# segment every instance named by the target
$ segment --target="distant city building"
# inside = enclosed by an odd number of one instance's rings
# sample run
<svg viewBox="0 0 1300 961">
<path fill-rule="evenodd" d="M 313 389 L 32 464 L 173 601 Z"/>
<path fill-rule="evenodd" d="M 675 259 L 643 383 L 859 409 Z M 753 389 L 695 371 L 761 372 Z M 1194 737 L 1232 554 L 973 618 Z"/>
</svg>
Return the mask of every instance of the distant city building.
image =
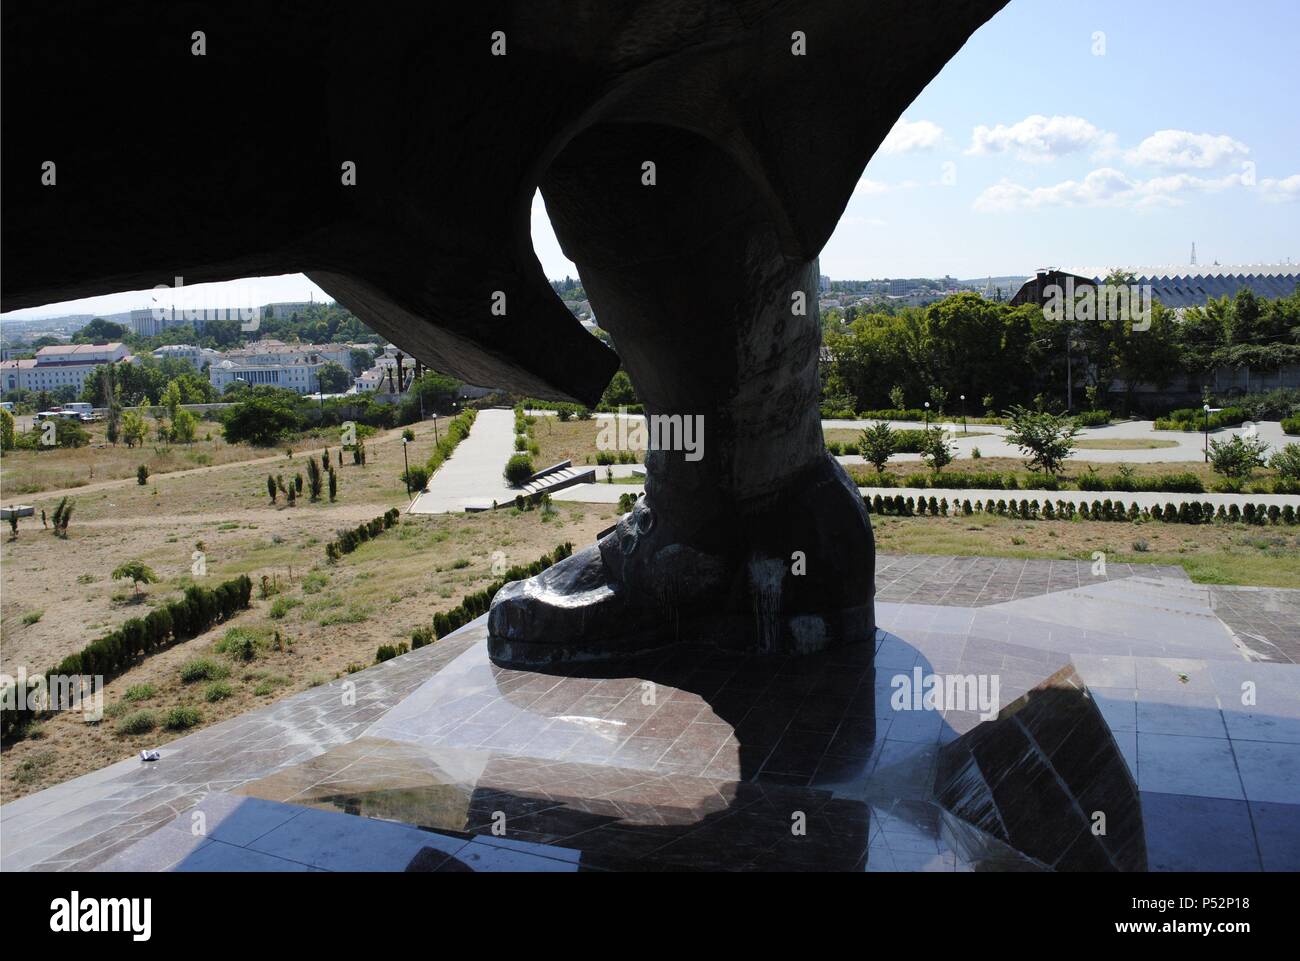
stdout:
<svg viewBox="0 0 1300 961">
<path fill-rule="evenodd" d="M 128 323 L 132 331 L 139 336 L 155 336 L 167 329 L 188 325 L 201 332 L 208 322 L 228 322 L 245 323 L 260 315 L 256 308 L 222 308 L 197 306 L 192 308 L 181 307 L 145 308 L 130 311 Z"/>
<path fill-rule="evenodd" d="M 319 390 L 319 372 L 326 362 L 322 360 L 283 364 L 240 364 L 225 359 L 209 366 L 209 381 L 220 394 L 229 385 L 240 382 L 253 386 L 269 386 L 292 390 L 300 394 L 313 394 Z"/>
<path fill-rule="evenodd" d="M 1205 305 L 1210 299 L 1235 296 L 1239 290 L 1250 289 L 1260 298 L 1274 299 L 1293 294 L 1300 283 L 1300 268 L 1289 265 L 1202 266 L 1085 268 L 1068 271 L 1045 267 L 1024 284 L 1012 299 L 1012 306 L 1027 303 L 1043 305 L 1049 297 L 1044 291 L 1056 286 L 1063 290 L 1071 278 L 1075 290 L 1100 285 L 1115 269 L 1133 276 L 1132 283 L 1151 286 L 1153 298 L 1168 308 L 1178 311 Z"/>
<path fill-rule="evenodd" d="M 176 344 L 178 345 L 165 345 L 152 351 L 152 356 L 161 359 L 165 358 L 185 361 L 191 364 L 197 371 L 201 371 L 205 365 L 215 362 L 219 362 L 224 356 L 218 351 L 193 345 Z"/>
<path fill-rule="evenodd" d="M 1095 287 L 1097 282 L 1090 277 L 1049 267 L 1039 269 L 1034 277 L 1026 281 L 1011 299 L 1010 306 L 1020 306 L 1026 304 L 1044 306 L 1054 295 L 1049 292 L 1054 289 L 1064 291 L 1071 286 L 1077 291 L 1087 287 Z"/>
<path fill-rule="evenodd" d="M 132 359 L 128 348 L 122 343 L 115 342 L 104 344 L 87 344 L 48 346 L 38 350 L 35 359 L 0 361 L 0 386 L 5 394 L 14 390 L 51 391 L 70 384 L 80 392 L 86 378 L 97 366 Z"/>
<path fill-rule="evenodd" d="M 273 319 L 280 320 L 292 319 L 295 314 L 301 315 L 314 305 L 314 301 L 306 302 L 288 302 L 269 304 L 263 310 L 269 310 Z"/>
<path fill-rule="evenodd" d="M 1177 309 L 1204 305 L 1208 300 L 1223 297 L 1234 297 L 1240 289 L 1250 289 L 1260 298 L 1273 299 L 1294 294 L 1300 281 L 1300 267 L 1288 264 L 1219 266 L 1193 266 L 1143 267 L 1124 267 L 1119 269 L 1134 276 L 1133 282 L 1142 285 L 1151 285 L 1153 297 L 1168 308 Z M 1087 268 L 1075 272 L 1092 278 L 1094 283 L 1100 283 L 1113 272 L 1109 269 Z"/>
<path fill-rule="evenodd" d="M 289 344 L 273 339 L 263 339 L 241 348 L 225 352 L 210 361 L 209 381 L 220 393 L 230 384 L 242 381 L 252 386 L 265 385 L 293 390 L 301 394 L 316 393 L 319 389 L 319 370 L 328 363 L 334 362 L 350 373 L 351 346 L 344 344 Z"/>
</svg>

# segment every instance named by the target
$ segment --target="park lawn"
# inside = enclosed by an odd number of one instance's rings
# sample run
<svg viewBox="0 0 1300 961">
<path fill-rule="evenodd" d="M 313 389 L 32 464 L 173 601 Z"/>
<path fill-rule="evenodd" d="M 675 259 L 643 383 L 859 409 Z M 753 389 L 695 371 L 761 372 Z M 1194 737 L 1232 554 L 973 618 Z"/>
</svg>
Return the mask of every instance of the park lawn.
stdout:
<svg viewBox="0 0 1300 961">
<path fill-rule="evenodd" d="M 856 446 L 861 438 L 862 431 L 857 429 L 834 428 L 830 429 L 823 429 L 824 441 L 828 443 L 838 443 L 853 449 L 846 452 L 856 452 Z M 961 439 L 992 435 L 995 432 L 971 430 L 966 433 L 957 432 L 949 434 L 949 439 Z M 922 430 L 925 425 L 918 423 L 915 429 Z"/>
<path fill-rule="evenodd" d="M 1077 449 L 1090 450 L 1134 450 L 1172 448 L 1179 446 L 1178 442 L 1165 439 L 1123 438 L 1113 439 L 1076 439 L 1074 445 Z"/>
<path fill-rule="evenodd" d="M 283 448 L 256 448 L 257 462 L 237 461 L 180 474 L 152 474 L 145 485 L 138 485 L 133 474 L 127 479 L 95 484 L 66 494 L 75 505 L 72 527 L 83 521 L 138 518 L 147 523 L 163 522 L 171 516 L 203 515 L 213 522 L 232 520 L 256 522 L 256 512 L 318 512 L 329 507 L 327 489 L 324 485 L 321 503 L 311 503 L 307 495 L 307 456 L 317 458 L 328 448 L 338 479 L 337 505 L 372 503 L 383 508 L 406 505 L 408 499 L 403 481 L 402 429 L 394 429 L 376 434 L 366 440 L 367 462 L 364 466 L 354 464 L 350 452 L 345 452 L 340 465 L 338 436 L 305 437 Z M 272 507 L 267 492 L 267 475 L 280 475 L 287 482 L 300 473 L 304 478 L 304 494 L 291 509 L 282 493 Z M 411 425 L 416 438 L 407 451 L 411 464 L 424 464 L 433 450 L 435 440 L 432 421 Z M 40 530 L 39 516 L 42 509 L 51 515 L 63 494 L 35 494 L 23 499 L 36 509 L 35 529 Z M 40 456 L 65 459 L 77 454 L 73 451 L 55 451 Z"/>
<path fill-rule="evenodd" d="M 254 580 L 253 607 L 207 633 L 146 658 L 105 686 L 106 718 L 94 724 L 69 711 L 35 724 L 27 738 L 6 744 L 0 759 L 0 784 L 6 801 L 94 770 L 187 733 L 158 727 L 148 734 L 124 735 L 115 730 L 124 713 L 147 708 L 161 718 L 171 707 L 190 706 L 202 713 L 201 728 L 372 664 L 379 644 L 409 643 L 411 631 L 494 581 L 493 562 L 527 565 L 566 540 L 582 548 L 618 516 L 614 505 L 565 504 L 552 514 L 516 510 L 450 515 L 404 515 L 397 525 L 332 565 L 325 560 L 325 543 L 337 526 L 354 525 L 353 515 L 382 513 L 382 507 L 282 512 L 274 524 L 219 531 L 197 519 L 175 518 L 172 524 L 105 528 L 71 525 L 68 541 L 23 537 L 5 550 L 3 619 L 4 671 L 44 669 L 132 616 L 139 616 L 192 583 L 189 555 L 198 539 L 206 542 L 208 586 L 245 572 Z M 183 663 L 206 657 L 228 672 L 226 697 L 207 701 L 208 682 L 183 683 L 179 673 Z M 162 582 L 142 587 L 143 600 L 132 602 L 130 584 L 112 581 L 105 572 L 134 556 L 154 567 Z M 256 658 L 244 664 L 214 649 L 230 627 L 249 632 L 257 641 Z M 153 688 L 144 700 L 127 701 L 127 689 Z M 23 615 L 42 610 L 40 620 L 26 625 Z"/>
<path fill-rule="evenodd" d="M 533 427 L 532 440 L 538 444 L 541 453 L 533 456 L 534 467 L 541 469 L 569 459 L 575 467 L 596 465 L 599 450 L 598 441 L 603 429 L 606 436 L 617 439 L 617 426 L 613 418 L 595 418 L 586 421 L 572 420 L 562 423 L 557 416 L 537 415 Z M 630 436 L 637 425 L 643 425 L 643 420 L 630 418 L 623 420 L 625 436 Z M 633 451 L 637 463 L 644 462 L 644 450 Z M 644 434 L 644 426 L 637 433 Z"/>
<path fill-rule="evenodd" d="M 84 487 L 108 481 L 135 478 L 139 465 L 145 465 L 151 476 L 267 458 L 282 453 L 287 449 L 338 447 L 338 428 L 311 429 L 289 438 L 273 447 L 258 447 L 247 444 L 229 444 L 223 439 L 221 423 L 201 418 L 196 429 L 197 440 L 191 444 L 174 444 L 157 441 L 153 432 L 157 424 L 148 417 L 151 438 L 131 449 L 122 443 L 109 445 L 106 436 L 106 426 L 102 421 L 84 425 L 91 438 L 87 446 L 36 451 L 24 450 L 6 451 L 0 459 L 0 499 Z"/>
<path fill-rule="evenodd" d="M 897 517 L 872 515 L 877 547 L 880 552 L 1028 558 L 1091 559 L 1094 551 L 1102 551 L 1114 562 L 1181 565 L 1197 583 L 1232 584 L 1300 589 L 1300 528 L 1275 526 L 1247 527 L 1240 525 L 1186 525 L 1155 522 L 1031 521 L 977 514 L 967 517 Z"/>
</svg>

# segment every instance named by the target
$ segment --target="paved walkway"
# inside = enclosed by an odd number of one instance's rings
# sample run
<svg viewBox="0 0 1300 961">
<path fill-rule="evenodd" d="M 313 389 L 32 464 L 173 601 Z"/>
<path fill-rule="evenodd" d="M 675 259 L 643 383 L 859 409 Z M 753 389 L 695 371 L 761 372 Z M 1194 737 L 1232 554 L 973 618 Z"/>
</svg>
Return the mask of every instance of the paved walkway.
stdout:
<svg viewBox="0 0 1300 961">
<path fill-rule="evenodd" d="M 467 506 L 490 505 L 494 499 L 501 503 L 512 501 L 518 491 L 508 488 L 502 474 L 505 464 L 514 451 L 514 414 L 512 410 L 484 409 L 479 412 L 469 434 L 431 479 L 425 492 L 418 496 L 407 511 L 416 514 L 463 512 Z"/>
<path fill-rule="evenodd" d="M 1075 449 L 1074 460 L 1108 463 L 1204 462 L 1205 437 L 1201 432 L 1155 431 L 1153 421 L 1131 421 L 1085 429 L 1077 436 L 1080 441 L 1115 441 L 1138 440 L 1173 441 L 1178 446 L 1147 449 Z M 942 426 L 952 433 L 953 447 L 957 458 L 970 458 L 972 448 L 978 448 L 983 457 L 1004 457 L 1023 458 L 1023 451 L 1005 440 L 1006 428 L 1001 426 L 968 424 L 969 433 L 982 436 L 963 435 L 961 421 L 935 420 L 931 426 Z M 1279 422 L 1260 422 L 1255 429 L 1257 434 L 1276 451 L 1288 443 L 1300 443 L 1300 437 L 1285 436 Z M 860 430 L 877 422 L 868 420 L 824 420 L 823 430 Z M 1235 434 L 1243 433 L 1244 428 L 1227 428 L 1211 432 L 1209 439 L 1223 441 Z M 899 453 L 892 456 L 892 462 L 921 462 L 920 453 Z M 923 423 L 890 421 L 892 428 L 916 430 L 923 427 Z M 842 463 L 861 464 L 866 463 L 859 455 L 853 454 L 841 458 Z"/>
</svg>

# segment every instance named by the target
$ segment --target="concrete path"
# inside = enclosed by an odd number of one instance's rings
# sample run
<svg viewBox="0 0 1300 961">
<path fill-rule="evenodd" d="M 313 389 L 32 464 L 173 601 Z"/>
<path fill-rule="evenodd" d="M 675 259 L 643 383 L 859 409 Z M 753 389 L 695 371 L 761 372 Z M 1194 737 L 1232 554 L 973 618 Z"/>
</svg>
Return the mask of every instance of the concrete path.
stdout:
<svg viewBox="0 0 1300 961">
<path fill-rule="evenodd" d="M 1155 431 L 1153 421 L 1131 421 L 1082 430 L 1078 436 L 1081 441 L 1155 440 L 1175 442 L 1177 446 L 1146 449 L 1076 449 L 1075 460 L 1109 463 L 1204 462 L 1205 436 L 1200 432 Z M 963 436 L 961 421 L 934 420 L 931 426 L 942 426 L 950 432 L 956 458 L 970 458 L 972 448 L 979 448 L 983 457 L 1024 457 L 1019 448 L 1005 440 L 1006 428 L 998 425 L 968 425 L 968 431 L 982 436 Z M 1300 437 L 1284 435 L 1279 421 L 1257 423 L 1254 431 L 1276 451 L 1288 443 L 1300 443 Z M 823 430 L 860 430 L 877 422 L 867 420 L 824 420 Z M 1246 427 L 1220 429 L 1210 433 L 1210 440 L 1226 440 L 1234 434 L 1245 433 Z M 892 462 L 921 462 L 920 453 L 893 454 Z M 925 425 L 915 422 L 890 421 L 893 429 L 920 429 Z M 862 464 L 864 459 L 853 453 L 840 459 L 843 463 Z"/>
<path fill-rule="evenodd" d="M 495 500 L 502 503 L 512 500 L 517 492 L 507 487 L 502 473 L 507 461 L 514 451 L 514 414 L 512 410 L 486 409 L 479 412 L 469 434 L 431 479 L 425 492 L 419 495 L 408 509 L 408 513 L 425 514 L 460 512 L 468 507 Z"/>
</svg>

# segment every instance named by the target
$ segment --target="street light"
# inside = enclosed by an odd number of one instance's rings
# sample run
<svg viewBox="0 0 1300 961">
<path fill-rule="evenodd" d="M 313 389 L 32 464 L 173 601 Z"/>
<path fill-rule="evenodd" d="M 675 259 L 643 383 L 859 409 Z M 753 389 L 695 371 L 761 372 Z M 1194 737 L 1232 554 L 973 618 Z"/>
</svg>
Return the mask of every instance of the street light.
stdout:
<svg viewBox="0 0 1300 961">
<path fill-rule="evenodd" d="M 966 398 L 963 392 L 960 396 L 962 406 L 963 434 L 967 434 L 966 409 L 965 402 Z"/>
<path fill-rule="evenodd" d="M 925 401 L 924 404 L 925 411 L 924 415 L 925 419 L 925 427 L 928 431 L 928 416 L 930 405 L 930 401 Z"/>
<path fill-rule="evenodd" d="M 1204 418 L 1204 452 L 1205 462 L 1209 463 L 1208 450 L 1208 417 L 1211 409 L 1209 403 L 1203 404 Z"/>
<path fill-rule="evenodd" d="M 402 443 L 405 469 L 404 474 L 404 479 L 408 496 L 408 502 L 411 498 L 411 489 L 409 469 L 409 459 L 407 454 L 408 440 L 403 436 Z"/>
</svg>

